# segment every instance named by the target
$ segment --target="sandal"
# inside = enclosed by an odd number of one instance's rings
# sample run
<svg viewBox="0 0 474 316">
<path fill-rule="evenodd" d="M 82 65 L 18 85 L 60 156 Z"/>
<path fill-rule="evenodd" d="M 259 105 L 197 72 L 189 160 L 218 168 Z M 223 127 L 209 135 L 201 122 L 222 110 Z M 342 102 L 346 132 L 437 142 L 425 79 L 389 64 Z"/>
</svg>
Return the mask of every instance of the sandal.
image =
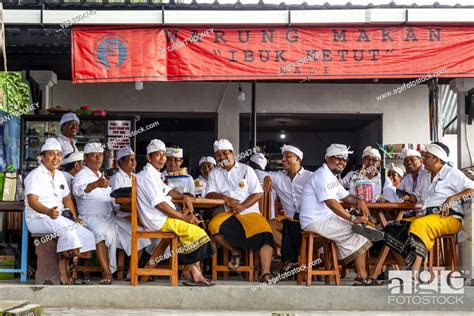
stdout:
<svg viewBox="0 0 474 316">
<path fill-rule="evenodd" d="M 271 284 L 277 284 L 278 282 L 278 280 L 270 273 L 266 273 L 260 276 L 259 280 L 260 283 Z"/>
<path fill-rule="evenodd" d="M 228 264 L 228 268 L 233 271 L 237 269 L 239 266 L 241 262 L 242 256 L 243 255 L 239 254 L 237 255 L 231 255 L 231 259 Z"/>
<path fill-rule="evenodd" d="M 363 279 L 357 277 L 353 280 L 357 282 L 353 283 L 353 286 L 379 286 L 383 285 L 383 282 L 379 282 L 376 280 L 372 278 L 367 278 Z"/>
<path fill-rule="evenodd" d="M 215 285 L 217 283 L 210 281 L 207 283 L 203 282 L 185 281 L 181 284 L 188 286 L 194 286 L 194 287 L 198 286 L 207 287 L 211 287 Z"/>
<path fill-rule="evenodd" d="M 110 275 L 104 278 L 99 281 L 99 284 L 104 285 L 111 285 L 113 282 L 112 275 Z"/>
</svg>

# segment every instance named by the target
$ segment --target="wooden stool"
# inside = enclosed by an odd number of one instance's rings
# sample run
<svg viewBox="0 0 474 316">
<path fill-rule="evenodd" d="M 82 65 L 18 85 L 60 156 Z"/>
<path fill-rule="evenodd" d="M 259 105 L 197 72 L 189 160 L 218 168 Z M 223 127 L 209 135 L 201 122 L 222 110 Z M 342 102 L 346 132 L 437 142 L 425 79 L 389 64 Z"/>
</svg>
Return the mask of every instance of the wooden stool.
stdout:
<svg viewBox="0 0 474 316">
<path fill-rule="evenodd" d="M 430 272 L 433 272 L 433 268 L 435 261 L 437 267 L 444 266 L 444 267 L 449 266 L 451 270 L 456 270 L 458 265 L 457 260 L 458 260 L 457 255 L 456 234 L 448 235 L 436 238 L 433 248 L 429 251 L 428 256 L 428 268 Z"/>
<path fill-rule="evenodd" d="M 340 285 L 340 271 L 337 255 L 337 251 L 335 243 L 311 232 L 302 232 L 302 241 L 299 266 L 306 269 L 298 273 L 297 280 L 297 284 L 301 284 L 304 279 L 306 280 L 306 285 L 311 286 L 313 276 L 325 276 L 325 283 L 330 285 L 330 277 L 334 275 L 336 285 Z M 321 242 L 324 250 L 324 260 L 325 270 L 313 269 L 313 250 L 318 247 Z M 317 244 L 315 245 L 315 240 Z"/>
<path fill-rule="evenodd" d="M 60 283 L 59 263 L 57 249 L 57 237 L 51 238 L 51 235 L 35 234 L 31 234 L 34 239 L 35 251 L 37 258 L 37 264 L 35 276 L 35 284 L 38 285 L 48 284 L 59 285 Z"/>
<path fill-rule="evenodd" d="M 228 272 L 234 271 L 239 272 L 244 272 L 248 273 L 248 281 L 253 283 L 254 279 L 254 274 L 256 270 L 254 262 L 255 262 L 255 255 L 254 250 L 244 250 L 243 253 L 242 259 L 246 259 L 247 265 L 243 265 L 243 261 L 235 271 L 228 268 L 229 255 L 228 257 L 229 251 L 226 249 L 220 248 L 223 252 L 223 265 L 218 265 L 217 255 L 218 249 L 217 244 L 213 239 L 214 248 L 216 251 L 212 258 L 212 281 L 216 281 L 218 272 L 224 272 L 224 280 L 227 280 L 228 276 Z"/>
</svg>

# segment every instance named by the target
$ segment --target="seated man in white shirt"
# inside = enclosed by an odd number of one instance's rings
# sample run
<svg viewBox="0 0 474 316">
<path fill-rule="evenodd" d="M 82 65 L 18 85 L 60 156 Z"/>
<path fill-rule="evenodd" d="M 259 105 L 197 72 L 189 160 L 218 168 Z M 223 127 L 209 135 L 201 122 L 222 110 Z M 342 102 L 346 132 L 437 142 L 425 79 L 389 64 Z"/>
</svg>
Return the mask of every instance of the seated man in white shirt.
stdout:
<svg viewBox="0 0 474 316">
<path fill-rule="evenodd" d="M 92 232 L 82 226 L 83 224 L 82 220 L 77 217 L 76 209 L 72 200 L 69 188 L 63 173 L 58 170 L 61 160 L 61 146 L 57 140 L 53 138 L 48 138 L 42 147 L 40 155 L 41 159 L 41 164 L 29 173 L 24 182 L 25 186 L 25 205 L 26 223 L 29 231 L 34 234 L 43 234 L 58 237 L 57 247 L 57 251 L 60 256 L 59 262 L 60 280 L 61 284 L 70 284 L 72 271 L 68 271 L 67 266 L 75 267 L 79 258 L 79 253 L 94 250 L 96 249 L 94 236 Z M 70 209 L 74 222 L 61 215 L 65 207 Z M 67 260 L 72 260 L 69 264 Z"/>
<path fill-rule="evenodd" d="M 166 170 L 161 174 L 164 178 L 164 182 L 174 189 L 182 193 L 189 194 L 193 196 L 196 196 L 196 191 L 193 178 L 187 172 L 187 168 L 181 168 L 183 161 L 183 149 L 178 147 L 168 147 L 166 150 L 167 159 L 166 162 Z M 178 184 L 175 184 L 176 179 L 173 179 L 173 177 L 186 177 L 185 181 L 182 182 L 178 180 Z"/>
<path fill-rule="evenodd" d="M 385 227 L 385 242 L 390 246 L 405 256 L 407 267 L 411 267 L 414 272 L 419 271 L 422 261 L 433 247 L 436 238 L 446 235 L 458 233 L 462 228 L 464 215 L 462 203 L 471 199 L 474 192 L 474 181 L 470 180 L 464 173 L 447 165 L 449 153 L 448 147 L 441 143 L 425 144 L 426 154 L 423 162 L 429 173 L 422 176 L 420 187 L 421 191 L 415 195 L 420 197 L 424 207 L 417 217 L 409 218 Z"/>
<path fill-rule="evenodd" d="M 131 254 L 131 226 L 129 222 L 117 220 L 113 212 L 113 201 L 110 196 L 111 190 L 109 183 L 104 174 L 100 172 L 103 161 L 103 154 L 104 150 L 102 145 L 98 143 L 87 143 L 84 149 L 84 158 L 85 166 L 75 177 L 73 183 L 73 191 L 76 201 L 79 215 L 86 220 L 88 228 L 94 233 L 97 245 L 97 256 L 101 267 L 103 271 L 103 276 L 100 284 L 112 284 L 112 274 L 117 270 L 116 253 L 117 248 L 123 249 L 129 257 Z M 138 247 L 139 250 L 149 245 L 150 241 L 147 239 L 140 239 Z"/>
<path fill-rule="evenodd" d="M 141 172 L 137 174 L 137 198 L 139 217 L 145 229 L 164 232 L 174 232 L 178 237 L 178 260 L 180 264 L 184 264 L 183 277 L 188 280 L 182 284 L 189 285 L 199 285 L 204 286 L 215 285 L 203 276 L 200 267 L 200 261 L 210 258 L 214 253 L 210 239 L 204 230 L 197 226 L 199 222 L 198 218 L 193 214 L 193 207 L 191 202 L 189 196 L 174 190 L 163 182 L 160 171 L 166 163 L 166 150 L 165 145 L 161 140 L 153 139 L 147 147 L 147 157 L 148 163 Z M 185 205 L 185 209 L 189 209 L 190 213 L 186 215 L 178 211 L 172 201 L 172 198 L 179 199 L 183 199 Z"/>
<path fill-rule="evenodd" d="M 211 170 L 216 166 L 216 162 L 214 158 L 210 156 L 203 156 L 199 161 L 199 165 L 200 175 L 194 180 L 196 191 L 196 195 L 200 197 L 204 197 L 206 195 L 205 188 L 206 190 L 208 176 Z"/>
<path fill-rule="evenodd" d="M 303 157 L 303 152 L 295 146 L 285 145 L 281 148 L 282 154 L 282 163 L 284 170 L 276 172 L 266 172 L 272 181 L 272 187 L 281 201 L 284 213 L 271 220 L 270 224 L 272 228 L 273 238 L 276 246 L 281 248 L 281 259 L 284 264 L 283 270 L 290 270 L 298 265 L 299 249 L 301 242 L 301 227 L 299 221 L 299 213 L 301 206 L 301 198 L 304 184 L 312 176 L 313 172 L 304 169 L 301 165 Z"/>
<path fill-rule="evenodd" d="M 63 159 L 68 155 L 73 152 L 79 151 L 77 147 L 75 138 L 79 131 L 79 127 L 80 121 L 76 114 L 71 112 L 65 114 L 61 117 L 60 122 L 61 134 L 56 138 L 61 145 L 62 149 L 62 157 Z"/>
<path fill-rule="evenodd" d="M 368 210 L 365 202 L 352 195 L 343 188 L 337 177 L 343 171 L 347 164 L 348 156 L 351 152 L 345 145 L 337 144 L 332 144 L 326 151 L 325 159 L 326 163 L 314 172 L 310 179 L 305 183 L 302 195 L 300 218 L 301 227 L 305 231 L 310 231 L 335 242 L 337 247 L 338 259 L 342 260 L 347 264 L 355 260 L 355 267 L 357 276 L 355 285 L 378 285 L 375 280 L 368 278 L 366 267 L 366 252 L 371 246 L 373 241 L 380 241 L 383 237 L 383 233 L 362 225 L 368 222 Z M 357 206 L 361 216 L 357 216 L 344 209 L 338 200 Z M 365 233 L 371 240 L 352 232 L 357 225 L 358 230 Z"/>
<path fill-rule="evenodd" d="M 387 176 L 383 185 L 383 195 L 382 192 L 382 178 L 379 170 L 381 163 L 381 156 L 378 150 L 369 146 L 364 149 L 362 156 L 362 166 L 360 170 L 350 172 L 342 179 L 341 183 L 345 189 L 349 190 L 350 194 L 356 194 L 356 182 L 361 181 L 367 182 L 371 184 L 373 189 L 372 194 L 373 194 L 371 202 L 382 201 L 396 202 L 401 200 L 396 194 L 396 190 L 391 181 Z"/>
<path fill-rule="evenodd" d="M 224 248 L 232 252 L 231 259 L 228 264 L 229 269 L 234 270 L 239 267 L 242 257 L 241 249 L 251 249 L 260 251 L 261 267 L 262 274 L 259 282 L 267 282 L 274 277 L 270 274 L 270 268 L 273 246 L 273 239 L 270 225 L 260 213 L 258 203 L 263 191 L 255 173 L 252 168 L 235 160 L 232 144 L 226 138 L 214 142 L 214 148 L 215 156 L 218 166 L 212 170 L 209 176 L 206 198 L 221 199 L 225 200 L 225 211 L 214 215 L 209 225 L 209 230 L 213 238 Z"/>
<path fill-rule="evenodd" d="M 83 168 L 84 164 L 83 160 L 84 158 L 84 153 L 80 151 L 76 151 L 71 153 L 64 158 L 62 163 L 61 165 L 61 169 L 71 191 L 72 191 L 72 183 L 75 175 Z"/>
<path fill-rule="evenodd" d="M 426 170 L 423 164 L 423 161 L 420 152 L 412 149 L 408 149 L 404 148 L 401 155 L 404 160 L 403 163 L 408 174 L 404 176 L 400 184 L 399 189 L 406 192 L 410 194 L 402 198 L 405 200 L 413 203 L 421 198 L 417 192 L 421 192 L 422 179 L 426 176 L 430 174 L 430 171 Z"/>
</svg>

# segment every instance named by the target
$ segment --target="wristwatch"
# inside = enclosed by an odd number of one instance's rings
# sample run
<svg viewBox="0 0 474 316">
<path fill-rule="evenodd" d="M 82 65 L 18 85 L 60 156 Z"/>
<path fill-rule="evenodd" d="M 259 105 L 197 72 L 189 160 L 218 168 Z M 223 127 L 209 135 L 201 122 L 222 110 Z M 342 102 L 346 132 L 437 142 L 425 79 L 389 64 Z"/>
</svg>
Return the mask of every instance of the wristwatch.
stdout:
<svg viewBox="0 0 474 316">
<path fill-rule="evenodd" d="M 352 213 L 350 220 L 352 222 L 354 222 L 356 220 L 357 216 L 353 214 Z"/>
</svg>

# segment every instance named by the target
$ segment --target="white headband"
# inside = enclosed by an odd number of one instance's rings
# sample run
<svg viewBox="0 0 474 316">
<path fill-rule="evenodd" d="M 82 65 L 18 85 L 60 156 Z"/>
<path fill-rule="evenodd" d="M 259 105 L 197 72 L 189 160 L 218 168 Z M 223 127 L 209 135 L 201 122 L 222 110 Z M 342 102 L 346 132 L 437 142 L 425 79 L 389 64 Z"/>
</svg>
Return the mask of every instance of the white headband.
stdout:
<svg viewBox="0 0 474 316">
<path fill-rule="evenodd" d="M 95 153 L 102 153 L 104 152 L 104 148 L 102 144 L 93 142 L 94 143 L 87 143 L 84 148 L 84 154 Z"/>
<path fill-rule="evenodd" d="M 250 157 L 250 161 L 254 162 L 255 163 L 260 166 L 264 171 L 267 164 L 267 160 L 263 154 L 261 153 L 256 153 Z"/>
<path fill-rule="evenodd" d="M 448 162 L 449 160 L 447 152 L 440 146 L 436 144 L 426 144 L 425 147 L 426 151 L 432 154 L 437 157 L 444 162 Z"/>
<path fill-rule="evenodd" d="M 414 156 L 420 158 L 421 158 L 421 153 L 416 150 L 404 148 L 402 151 L 401 155 L 402 159 L 406 159 L 407 157 Z"/>
<path fill-rule="evenodd" d="M 213 164 L 215 167 L 216 163 L 216 162 L 214 158 L 210 156 L 203 156 L 199 161 L 199 167 L 202 163 L 207 162 Z"/>
<path fill-rule="evenodd" d="M 362 156 L 362 158 L 367 157 L 365 156 L 375 157 L 381 160 L 381 156 L 379 151 L 376 149 L 370 146 L 367 146 L 364 150 Z"/>
<path fill-rule="evenodd" d="M 169 157 L 183 158 L 183 149 L 178 147 L 169 147 L 167 148 L 166 149 L 166 156 Z"/>
<path fill-rule="evenodd" d="M 294 154 L 300 158 L 301 161 L 303 158 L 303 152 L 301 150 L 294 146 L 288 145 L 285 144 L 283 147 L 281 147 L 282 154 L 286 151 Z"/>
<path fill-rule="evenodd" d="M 129 155 L 135 155 L 135 154 L 131 148 L 132 147 L 127 146 L 125 147 L 120 148 L 117 154 L 117 156 L 116 160 L 120 160 L 120 159 Z"/>
<path fill-rule="evenodd" d="M 404 176 L 404 173 L 402 169 L 398 167 L 397 167 L 392 163 L 391 163 L 387 171 L 387 173 L 391 171 L 395 171 L 397 173 L 402 177 Z"/>
<path fill-rule="evenodd" d="M 347 160 L 348 156 L 348 155 L 353 153 L 353 151 L 349 151 L 350 147 L 351 146 L 347 147 L 346 145 L 340 144 L 332 144 L 326 149 L 326 153 L 325 157 L 340 156 Z"/>
<path fill-rule="evenodd" d="M 76 114 L 72 112 L 70 112 L 63 115 L 60 120 L 60 126 L 67 122 L 75 120 L 73 121 L 76 121 L 79 125 L 80 121 Z"/>
<path fill-rule="evenodd" d="M 226 139 L 219 139 L 221 140 L 216 140 L 213 145 L 214 151 L 215 152 L 219 151 L 220 150 L 231 150 L 233 151 L 234 149 L 231 143 Z"/>
<path fill-rule="evenodd" d="M 152 139 L 154 140 L 151 140 L 146 149 L 147 149 L 147 155 L 154 152 L 159 151 L 166 151 L 166 147 L 164 143 L 160 140 L 156 139 Z"/>
<path fill-rule="evenodd" d="M 41 152 L 47 151 L 50 150 L 55 150 L 62 151 L 61 144 L 54 138 L 48 138 L 42 146 L 41 148 Z"/>
</svg>

